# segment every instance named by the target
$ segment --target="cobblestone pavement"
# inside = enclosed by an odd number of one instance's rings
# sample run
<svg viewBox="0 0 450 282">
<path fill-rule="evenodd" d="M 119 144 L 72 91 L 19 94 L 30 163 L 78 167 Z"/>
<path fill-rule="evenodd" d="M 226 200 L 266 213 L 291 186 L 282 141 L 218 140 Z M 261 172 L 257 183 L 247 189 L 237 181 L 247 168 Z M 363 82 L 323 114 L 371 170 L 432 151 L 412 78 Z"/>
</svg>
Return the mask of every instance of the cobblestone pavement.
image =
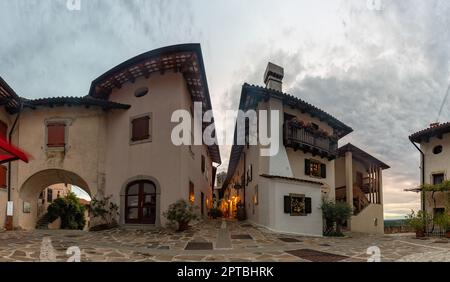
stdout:
<svg viewBox="0 0 450 282">
<path fill-rule="evenodd" d="M 438 239 L 418 240 L 411 234 L 378 236 L 372 235 L 356 234 L 343 238 L 319 238 L 290 235 L 271 232 L 263 228 L 252 226 L 252 224 L 229 221 L 209 220 L 197 224 L 187 231 L 178 233 L 168 229 L 152 230 L 140 230 L 116 229 L 99 232 L 38 230 L 30 232 L 22 231 L 0 232 L 0 261 L 67 261 L 74 253 L 67 255 L 67 249 L 75 245 L 80 248 L 81 261 L 111 262 L 130 261 L 140 262 L 167 261 L 203 261 L 207 262 L 220 261 L 244 262 L 249 261 L 278 262 L 313 261 L 366 261 L 372 256 L 368 254 L 368 248 L 374 246 L 380 249 L 381 261 L 450 261 L 450 245 L 447 239 Z M 188 243 L 192 243 L 186 251 Z"/>
</svg>

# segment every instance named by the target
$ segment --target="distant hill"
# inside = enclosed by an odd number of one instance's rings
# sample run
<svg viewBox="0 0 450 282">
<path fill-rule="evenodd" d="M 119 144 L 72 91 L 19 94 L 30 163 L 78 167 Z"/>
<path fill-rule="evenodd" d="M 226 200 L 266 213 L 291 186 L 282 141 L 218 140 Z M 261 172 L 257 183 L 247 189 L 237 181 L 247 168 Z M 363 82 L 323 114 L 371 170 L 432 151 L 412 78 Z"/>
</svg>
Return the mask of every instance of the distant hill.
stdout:
<svg viewBox="0 0 450 282">
<path fill-rule="evenodd" d="M 405 226 L 406 224 L 406 220 L 404 219 L 397 219 L 395 220 L 385 220 L 384 223 L 385 227 L 390 227 Z"/>
</svg>

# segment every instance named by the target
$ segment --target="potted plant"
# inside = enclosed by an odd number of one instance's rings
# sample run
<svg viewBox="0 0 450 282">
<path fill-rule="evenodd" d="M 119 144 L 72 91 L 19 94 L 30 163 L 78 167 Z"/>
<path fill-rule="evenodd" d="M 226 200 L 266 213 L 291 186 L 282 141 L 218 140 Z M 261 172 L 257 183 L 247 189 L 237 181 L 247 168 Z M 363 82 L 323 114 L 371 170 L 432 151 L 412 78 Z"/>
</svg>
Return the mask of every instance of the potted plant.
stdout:
<svg viewBox="0 0 450 282">
<path fill-rule="evenodd" d="M 442 230 L 446 232 L 446 238 L 450 238 L 450 217 L 448 213 L 444 212 L 435 216 L 433 220 L 435 224 L 439 226 Z"/>
<path fill-rule="evenodd" d="M 212 208 L 210 211 L 210 216 L 214 219 L 216 219 L 222 217 L 222 211 L 218 208 Z"/>
<path fill-rule="evenodd" d="M 170 224 L 178 224 L 178 227 L 177 231 L 180 232 L 189 229 L 189 223 L 193 220 L 197 219 L 197 216 L 195 212 L 197 208 L 192 205 L 187 203 L 187 201 L 183 200 L 178 200 L 178 201 L 170 205 L 168 209 L 163 215 L 166 217 Z"/>
<path fill-rule="evenodd" d="M 415 232 L 417 238 L 421 238 L 425 237 L 425 230 L 427 226 L 429 221 L 429 217 L 425 211 L 420 211 L 416 213 L 412 209 L 411 214 L 407 215 L 406 220 L 407 225 L 411 227 Z"/>
</svg>

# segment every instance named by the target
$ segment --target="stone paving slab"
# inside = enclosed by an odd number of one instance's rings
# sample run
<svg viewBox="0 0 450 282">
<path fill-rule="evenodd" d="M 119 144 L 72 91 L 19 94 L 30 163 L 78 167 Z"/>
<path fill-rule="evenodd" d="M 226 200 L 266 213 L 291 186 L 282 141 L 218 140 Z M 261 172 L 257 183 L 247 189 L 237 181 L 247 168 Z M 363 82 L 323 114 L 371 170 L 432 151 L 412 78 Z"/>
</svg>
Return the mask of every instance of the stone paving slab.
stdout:
<svg viewBox="0 0 450 282">
<path fill-rule="evenodd" d="M 138 230 L 118 229 L 96 232 L 72 231 L 60 230 L 56 231 L 38 230 L 30 232 L 22 231 L 0 232 L 0 261 L 42 261 L 43 247 L 43 241 L 50 239 L 50 243 L 45 252 L 52 254 L 51 258 L 57 261 L 67 261 L 70 257 L 65 253 L 69 247 L 75 246 L 80 249 L 80 256 L 82 261 L 144 261 L 148 262 L 159 261 L 212 261 L 235 262 L 248 261 L 277 262 L 310 261 L 304 257 L 298 257 L 286 251 L 306 249 L 338 256 L 347 257 L 342 262 L 355 261 L 366 261 L 371 257 L 367 253 L 368 248 L 374 246 L 379 248 L 382 261 L 450 261 L 450 245 L 447 239 L 439 239 L 419 240 L 415 239 L 413 234 L 376 236 L 377 235 L 355 234 L 342 238 L 332 238 L 310 237 L 276 233 L 261 227 L 254 226 L 249 223 L 242 223 L 234 221 L 210 220 L 194 224 L 190 230 L 183 232 L 176 232 L 170 229 L 150 230 Z M 184 250 L 189 242 L 200 243 L 207 243 L 212 246 L 213 250 Z M 249 234 L 252 239 L 231 239 L 231 235 L 242 235 Z M 279 238 L 290 238 L 284 241 Z"/>
</svg>

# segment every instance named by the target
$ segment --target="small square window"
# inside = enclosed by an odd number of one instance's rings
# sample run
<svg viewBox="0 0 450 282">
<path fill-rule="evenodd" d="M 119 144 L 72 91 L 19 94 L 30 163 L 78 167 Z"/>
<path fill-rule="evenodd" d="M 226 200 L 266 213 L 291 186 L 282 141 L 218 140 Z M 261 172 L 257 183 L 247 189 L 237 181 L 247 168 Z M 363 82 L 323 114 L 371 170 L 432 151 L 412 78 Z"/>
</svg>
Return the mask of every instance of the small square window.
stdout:
<svg viewBox="0 0 450 282">
<path fill-rule="evenodd" d="M 131 122 L 131 141 L 134 142 L 148 140 L 150 140 L 150 117 L 151 116 L 147 115 L 142 117 L 134 118 Z"/>
<path fill-rule="evenodd" d="M 432 175 L 433 179 L 432 178 L 433 182 L 433 185 L 440 184 L 444 181 L 444 174 L 442 173 L 437 173 L 439 174 L 434 174 Z"/>
<path fill-rule="evenodd" d="M 63 122 L 56 122 L 52 123 L 48 123 L 47 126 L 47 147 L 52 148 L 66 147 L 65 146 L 65 138 L 66 124 Z"/>
<path fill-rule="evenodd" d="M 312 159 L 305 159 L 305 175 L 306 175 L 319 178 L 325 178 L 327 177 L 326 168 L 326 164 L 320 162 Z"/>
</svg>

